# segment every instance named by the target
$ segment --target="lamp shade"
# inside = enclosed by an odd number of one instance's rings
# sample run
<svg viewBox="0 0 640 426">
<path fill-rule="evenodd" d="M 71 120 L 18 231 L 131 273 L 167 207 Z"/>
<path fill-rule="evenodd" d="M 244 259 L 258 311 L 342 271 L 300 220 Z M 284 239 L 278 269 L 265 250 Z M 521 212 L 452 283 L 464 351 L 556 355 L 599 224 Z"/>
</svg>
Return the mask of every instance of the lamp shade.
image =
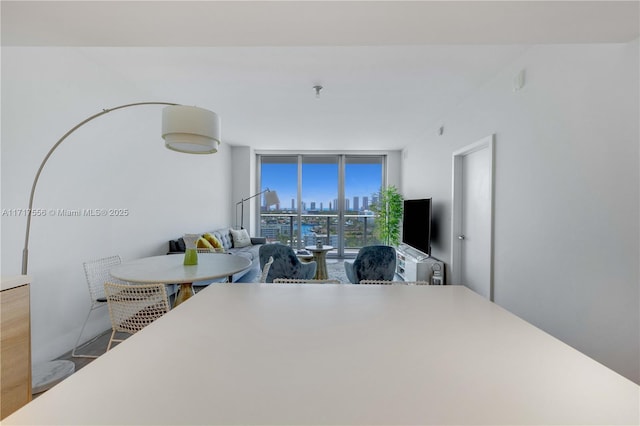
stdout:
<svg viewBox="0 0 640 426">
<path fill-rule="evenodd" d="M 267 190 L 265 193 L 265 204 L 267 207 L 281 203 L 280 202 L 280 201 L 276 191 L 271 190 Z"/>
<path fill-rule="evenodd" d="M 165 146 L 171 150 L 188 153 L 199 154 L 208 154 L 217 152 L 218 145 L 220 144 L 220 121 L 218 116 L 214 112 L 201 108 L 191 106 L 175 105 L 163 108 L 162 125 L 162 136 L 165 141 Z"/>
</svg>

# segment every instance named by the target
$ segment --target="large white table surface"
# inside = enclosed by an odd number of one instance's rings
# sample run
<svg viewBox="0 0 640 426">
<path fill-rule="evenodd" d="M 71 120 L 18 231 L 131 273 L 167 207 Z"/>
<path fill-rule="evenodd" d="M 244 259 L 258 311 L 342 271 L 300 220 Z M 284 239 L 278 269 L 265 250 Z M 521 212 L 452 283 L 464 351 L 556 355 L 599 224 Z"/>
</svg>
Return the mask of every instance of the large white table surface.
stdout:
<svg viewBox="0 0 640 426">
<path fill-rule="evenodd" d="M 179 254 L 154 256 L 130 261 L 117 266 L 110 269 L 110 274 L 116 278 L 126 281 L 142 283 L 189 283 L 230 276 L 251 266 L 251 261 L 241 256 L 218 253 L 198 254 L 198 265 L 184 265 L 184 256 Z"/>
<path fill-rule="evenodd" d="M 383 286 L 284 284 L 222 284 L 209 287 L 12 415 L 2 424 L 104 424 L 169 425 L 192 424 L 493 424 L 607 424 L 639 424 L 640 390 L 639 386 L 462 286 Z"/>
</svg>

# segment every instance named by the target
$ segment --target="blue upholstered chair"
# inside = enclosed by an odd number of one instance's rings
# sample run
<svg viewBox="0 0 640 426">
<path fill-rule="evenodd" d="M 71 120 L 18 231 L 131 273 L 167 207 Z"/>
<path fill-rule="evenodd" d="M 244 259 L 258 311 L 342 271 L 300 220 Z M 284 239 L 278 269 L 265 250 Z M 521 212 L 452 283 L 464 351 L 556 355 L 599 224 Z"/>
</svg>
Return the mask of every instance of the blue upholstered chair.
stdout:
<svg viewBox="0 0 640 426">
<path fill-rule="evenodd" d="M 317 266 L 315 261 L 303 263 L 298 259 L 293 249 L 287 245 L 279 244 L 265 244 L 260 247 L 259 252 L 260 267 L 263 268 L 269 261 L 270 257 L 273 257 L 273 262 L 270 267 L 266 278 L 263 282 L 272 283 L 274 278 L 301 279 L 313 279 L 315 275 Z"/>
<path fill-rule="evenodd" d="M 396 253 L 394 248 L 390 246 L 380 245 L 374 245 L 372 246 L 366 246 L 360 249 L 354 262 L 344 261 L 344 264 L 347 277 L 351 283 L 358 284 L 362 280 L 376 280 L 393 281 L 396 267 Z"/>
</svg>

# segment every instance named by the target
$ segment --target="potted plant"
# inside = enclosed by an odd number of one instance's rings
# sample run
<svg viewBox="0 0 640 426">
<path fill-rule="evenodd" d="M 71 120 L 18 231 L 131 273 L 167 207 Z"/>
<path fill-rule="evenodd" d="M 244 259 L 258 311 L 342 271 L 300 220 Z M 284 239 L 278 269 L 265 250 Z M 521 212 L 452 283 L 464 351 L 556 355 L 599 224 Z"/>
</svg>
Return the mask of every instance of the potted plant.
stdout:
<svg viewBox="0 0 640 426">
<path fill-rule="evenodd" d="M 382 243 L 387 245 L 396 246 L 400 243 L 400 228 L 403 216 L 403 197 L 395 186 L 390 186 L 380 189 L 378 196 L 378 201 L 371 206 L 371 209 L 375 215 L 374 224 L 375 224 L 374 233 L 375 237 Z"/>
</svg>

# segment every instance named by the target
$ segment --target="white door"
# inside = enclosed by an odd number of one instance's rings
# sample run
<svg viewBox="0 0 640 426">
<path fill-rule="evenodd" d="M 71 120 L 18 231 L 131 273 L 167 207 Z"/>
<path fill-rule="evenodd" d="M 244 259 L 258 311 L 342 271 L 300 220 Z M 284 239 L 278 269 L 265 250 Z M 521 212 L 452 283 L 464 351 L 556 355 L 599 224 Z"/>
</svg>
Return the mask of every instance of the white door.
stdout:
<svg viewBox="0 0 640 426">
<path fill-rule="evenodd" d="M 452 283 L 464 285 L 490 300 L 493 300 L 493 174 L 494 141 L 492 135 L 453 153 L 453 198 L 452 255 Z"/>
</svg>

